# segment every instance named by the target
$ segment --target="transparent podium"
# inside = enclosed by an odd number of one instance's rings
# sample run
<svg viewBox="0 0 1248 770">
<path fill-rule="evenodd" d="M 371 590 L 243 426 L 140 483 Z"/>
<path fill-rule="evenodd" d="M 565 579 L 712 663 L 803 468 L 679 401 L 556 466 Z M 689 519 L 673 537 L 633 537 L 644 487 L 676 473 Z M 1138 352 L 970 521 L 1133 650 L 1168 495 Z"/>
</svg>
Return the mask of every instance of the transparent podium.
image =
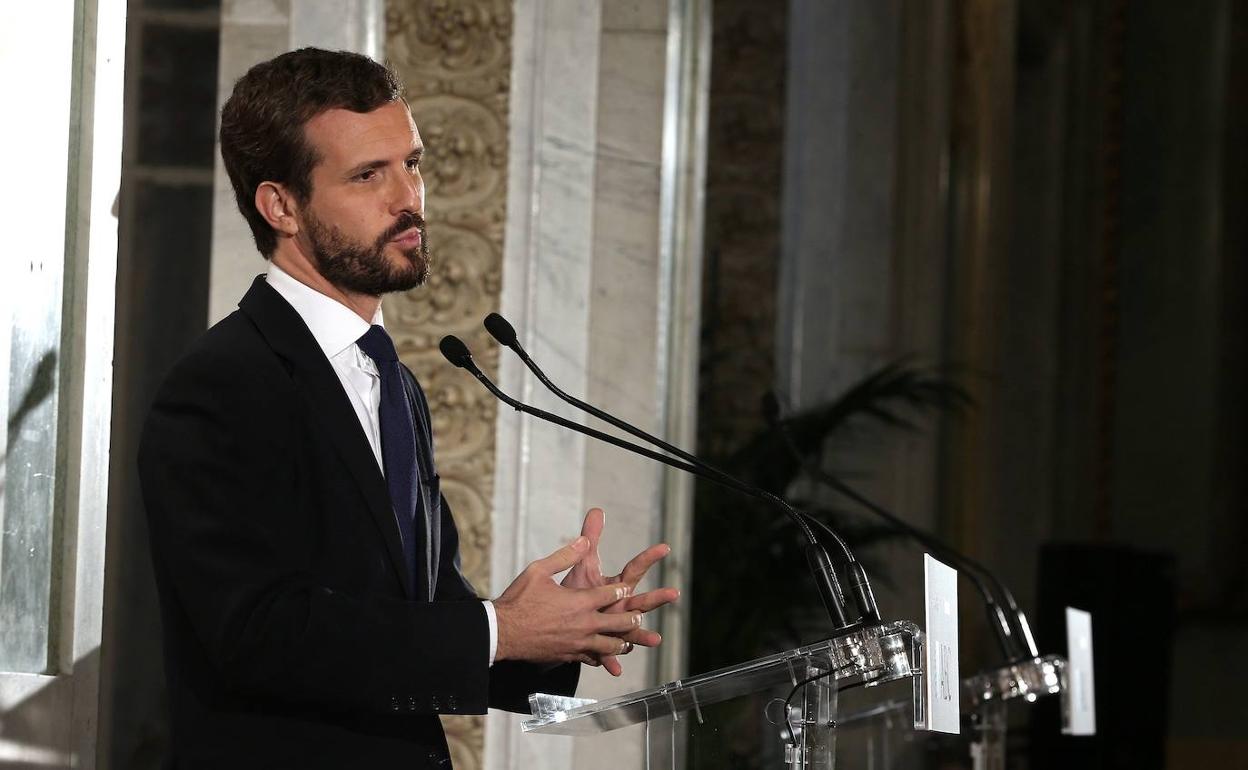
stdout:
<svg viewBox="0 0 1248 770">
<path fill-rule="evenodd" d="M 1006 766 L 1007 726 L 1007 704 L 1017 699 L 1030 703 L 1042 697 L 1061 695 L 1063 731 L 1069 733 L 1072 709 L 1072 689 L 1068 680 L 1068 666 L 1065 658 L 1054 654 L 1015 662 L 965 678 L 962 682 L 962 708 L 970 723 L 968 751 L 973 770 L 1003 770 Z M 866 770 L 886 770 L 897 765 L 899 758 L 916 753 L 915 740 L 919 737 L 907 722 L 911 707 L 909 701 L 893 699 L 866 708 L 842 713 L 839 722 L 842 739 L 848 739 L 861 759 L 856 766 Z"/>
<path fill-rule="evenodd" d="M 736 731 L 763 731 L 771 750 L 767 765 L 779 768 L 833 768 L 835 760 L 839 692 L 849 687 L 874 686 L 910 678 L 913 729 L 926 729 L 923 671 L 924 636 L 914 623 L 901 621 L 860 628 L 821 642 L 609 700 L 593 701 L 540 694 L 529 696 L 533 717 L 521 724 L 523 732 L 581 736 L 592 735 L 635 725 L 644 725 L 648 768 L 660 770 L 687 766 L 718 767 L 722 759 L 708 754 L 730 744 Z"/>
<path fill-rule="evenodd" d="M 1067 677 L 1068 666 L 1065 657 L 1050 655 L 1016 662 L 966 679 L 963 683 L 963 693 L 972 714 L 974 738 L 970 748 L 974 770 L 1004 770 L 1006 764 L 1007 714 L 1007 701 L 1021 698 L 1030 704 L 1042 696 L 1061 694 L 1064 733 L 1070 731 L 1071 699 L 1072 690 Z"/>
</svg>

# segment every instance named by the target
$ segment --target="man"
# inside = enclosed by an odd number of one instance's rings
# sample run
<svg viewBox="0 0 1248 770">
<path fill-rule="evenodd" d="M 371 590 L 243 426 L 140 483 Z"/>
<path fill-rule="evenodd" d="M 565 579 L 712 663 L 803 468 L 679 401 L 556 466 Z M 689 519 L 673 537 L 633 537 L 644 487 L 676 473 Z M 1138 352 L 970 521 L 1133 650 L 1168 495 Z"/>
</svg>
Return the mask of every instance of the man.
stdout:
<svg viewBox="0 0 1248 770">
<path fill-rule="evenodd" d="M 384 331 L 380 296 L 422 284 L 431 268 L 425 229 L 420 137 L 392 72 L 362 56 L 305 48 L 257 65 L 237 83 L 221 114 L 221 146 L 238 204 L 268 265 L 232 314 L 207 332 L 167 376 L 146 423 L 139 460 L 162 610 L 176 767 L 447 767 L 450 762 L 438 715 L 482 713 L 490 706 L 524 712 L 530 691 L 573 693 L 582 662 L 620 673 L 616 655 L 660 639 L 641 627 L 641 614 L 676 599 L 674 589 L 632 594 L 649 567 L 668 553 L 662 544 L 641 552 L 617 578 L 603 579 L 596 560 L 603 513 L 591 510 L 578 540 L 529 565 L 494 602 L 481 602 L 459 570 L 457 528 L 438 486 L 426 398 Z M 571 569 L 560 585 L 552 576 Z"/>
</svg>

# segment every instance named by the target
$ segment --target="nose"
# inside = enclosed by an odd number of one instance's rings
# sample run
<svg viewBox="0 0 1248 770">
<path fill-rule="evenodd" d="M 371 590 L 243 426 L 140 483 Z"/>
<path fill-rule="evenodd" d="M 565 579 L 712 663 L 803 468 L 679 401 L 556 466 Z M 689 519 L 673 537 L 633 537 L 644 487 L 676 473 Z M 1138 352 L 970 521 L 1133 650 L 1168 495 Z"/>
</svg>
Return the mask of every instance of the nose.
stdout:
<svg viewBox="0 0 1248 770">
<path fill-rule="evenodd" d="M 423 216 L 423 208 L 425 193 L 424 183 L 420 171 L 416 169 L 409 172 L 406 170 L 397 176 L 398 181 L 391 197 L 391 213 L 396 215 L 404 211 L 412 212 Z"/>
</svg>

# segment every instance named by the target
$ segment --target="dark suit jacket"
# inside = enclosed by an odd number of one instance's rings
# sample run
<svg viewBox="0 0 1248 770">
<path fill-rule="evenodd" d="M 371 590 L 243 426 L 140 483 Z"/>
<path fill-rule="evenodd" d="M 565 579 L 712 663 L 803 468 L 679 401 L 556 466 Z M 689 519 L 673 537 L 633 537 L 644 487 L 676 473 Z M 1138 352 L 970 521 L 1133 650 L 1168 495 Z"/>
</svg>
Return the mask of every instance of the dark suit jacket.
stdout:
<svg viewBox="0 0 1248 770">
<path fill-rule="evenodd" d="M 450 759 L 437 714 L 481 714 L 488 706 L 526 712 L 528 692 L 573 692 L 580 666 L 549 668 L 509 661 L 488 668 L 488 624 L 481 603 L 459 570 L 457 530 L 434 473 L 427 403 L 412 377 L 408 394 L 415 407 L 424 504 L 431 515 L 429 551 L 434 574 L 433 602 L 422 600 L 424 585 L 409 586 L 387 486 L 352 407 L 331 365 L 296 311 L 259 276 L 235 312 L 208 331 L 166 377 L 145 426 L 138 460 L 161 604 L 175 756 L 177 767 L 447 767 Z"/>
</svg>

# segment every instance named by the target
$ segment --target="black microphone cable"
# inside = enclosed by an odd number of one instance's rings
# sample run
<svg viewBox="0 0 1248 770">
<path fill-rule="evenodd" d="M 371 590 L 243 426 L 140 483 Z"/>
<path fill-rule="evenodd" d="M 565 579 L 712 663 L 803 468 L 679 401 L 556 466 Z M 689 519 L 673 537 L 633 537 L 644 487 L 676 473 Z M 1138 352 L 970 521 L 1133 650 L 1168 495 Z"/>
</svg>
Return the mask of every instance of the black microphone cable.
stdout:
<svg viewBox="0 0 1248 770">
<path fill-rule="evenodd" d="M 477 367 L 466 345 L 456 337 L 449 335 L 442 339 L 439 348 L 446 359 L 453 365 L 468 371 L 494 396 L 516 410 L 539 418 L 690 473 L 710 480 L 756 498 L 772 501 L 765 493 L 731 477 L 709 473 L 696 465 L 678 460 L 531 406 L 511 397 L 505 393 Z M 789 506 L 784 506 L 785 511 L 799 526 L 808 541 L 807 555 L 825 606 L 838 630 L 850 629 L 855 625 L 846 619 L 843 595 L 829 557 L 807 523 Z"/>
<path fill-rule="evenodd" d="M 520 343 L 514 327 L 499 313 L 490 313 L 483 321 L 484 327 L 500 344 L 512 350 L 545 387 L 563 401 L 635 437 L 660 448 L 671 454 L 712 474 L 721 480 L 729 480 L 739 483 L 735 478 L 708 462 L 615 416 L 565 392 L 552 381 L 529 355 Z M 878 622 L 881 616 L 866 572 L 845 541 L 836 531 L 809 513 L 797 509 L 777 495 L 757 487 L 751 487 L 761 494 L 763 499 L 785 510 L 792 517 L 804 519 L 806 523 L 798 522 L 810 543 L 818 543 L 808 525 L 812 522 L 826 532 L 838 545 L 846 557 L 846 567 L 857 605 L 865 621 Z"/>
</svg>

